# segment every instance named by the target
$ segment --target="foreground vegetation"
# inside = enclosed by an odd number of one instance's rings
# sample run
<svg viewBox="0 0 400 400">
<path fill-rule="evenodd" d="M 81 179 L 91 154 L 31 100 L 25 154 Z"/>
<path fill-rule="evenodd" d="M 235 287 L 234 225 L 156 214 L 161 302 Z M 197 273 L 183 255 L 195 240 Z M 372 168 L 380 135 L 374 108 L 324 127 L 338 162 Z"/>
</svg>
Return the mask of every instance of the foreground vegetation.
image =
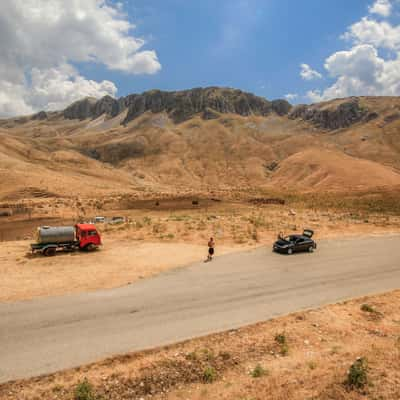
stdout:
<svg viewBox="0 0 400 400">
<path fill-rule="evenodd" d="M 400 372 L 398 368 L 400 353 L 400 290 L 390 293 L 364 298 L 305 312 L 300 312 L 266 322 L 185 342 L 156 350 L 126 355 L 109 359 L 99 363 L 34 379 L 0 385 L 0 400 L 52 399 L 69 400 L 178 399 L 212 399 L 258 400 L 271 399 L 300 400 L 304 399 L 323 400 L 398 400 L 400 396 Z"/>
</svg>

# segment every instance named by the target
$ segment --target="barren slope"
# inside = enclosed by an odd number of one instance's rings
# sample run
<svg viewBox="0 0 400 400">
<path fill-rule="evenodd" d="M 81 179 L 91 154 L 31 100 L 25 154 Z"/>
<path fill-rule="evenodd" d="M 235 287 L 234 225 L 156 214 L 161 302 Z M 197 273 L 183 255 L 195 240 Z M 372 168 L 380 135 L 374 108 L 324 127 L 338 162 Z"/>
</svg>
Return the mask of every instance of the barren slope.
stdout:
<svg viewBox="0 0 400 400">
<path fill-rule="evenodd" d="M 9 196 L 27 186 L 62 195 L 77 191 L 84 195 L 101 195 L 113 193 L 153 191 L 170 192 L 191 189 L 198 192 L 209 192 L 215 189 L 284 188 L 311 191 L 335 190 L 339 191 L 372 190 L 380 187 L 393 188 L 399 186 L 400 158 L 400 99 L 396 97 L 373 97 L 342 99 L 309 106 L 297 106 L 291 109 L 286 102 L 270 102 L 252 95 L 230 89 L 209 88 L 170 93 L 155 91 L 120 99 L 117 103 L 109 97 L 101 100 L 86 99 L 75 103 L 63 112 L 41 113 L 34 116 L 0 121 L 0 197 Z"/>
</svg>

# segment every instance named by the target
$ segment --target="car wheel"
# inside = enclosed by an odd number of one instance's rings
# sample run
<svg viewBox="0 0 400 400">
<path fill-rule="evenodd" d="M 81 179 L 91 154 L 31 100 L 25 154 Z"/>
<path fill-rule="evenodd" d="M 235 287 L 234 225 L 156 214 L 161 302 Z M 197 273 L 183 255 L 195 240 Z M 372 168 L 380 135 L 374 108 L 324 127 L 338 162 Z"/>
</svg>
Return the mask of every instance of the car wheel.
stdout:
<svg viewBox="0 0 400 400">
<path fill-rule="evenodd" d="M 291 255 L 293 253 L 293 249 L 289 248 L 287 252 L 288 255 Z"/>
<path fill-rule="evenodd" d="M 314 252 L 314 247 L 312 246 L 311 245 L 308 249 L 308 250 L 310 253 Z"/>
</svg>

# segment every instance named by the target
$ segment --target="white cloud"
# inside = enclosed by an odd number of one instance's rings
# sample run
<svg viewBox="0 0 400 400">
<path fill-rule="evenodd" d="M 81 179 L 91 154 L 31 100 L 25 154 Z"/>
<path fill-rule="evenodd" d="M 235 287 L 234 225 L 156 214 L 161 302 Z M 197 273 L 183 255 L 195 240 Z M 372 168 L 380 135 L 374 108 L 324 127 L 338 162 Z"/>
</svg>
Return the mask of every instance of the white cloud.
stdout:
<svg viewBox="0 0 400 400">
<path fill-rule="evenodd" d="M 389 23 L 385 21 L 377 21 L 364 16 L 360 21 L 350 26 L 347 32 L 343 36 L 343 38 L 350 40 L 357 44 L 370 44 L 374 46 L 394 50 L 400 48 L 400 26 L 393 26 Z"/>
<path fill-rule="evenodd" d="M 323 98 L 320 90 L 311 90 L 306 93 L 306 97 L 313 103 L 319 102 L 323 100 Z"/>
<path fill-rule="evenodd" d="M 89 95 L 98 97 L 105 94 L 116 95 L 116 87 L 112 82 L 106 81 L 98 82 L 87 79 L 72 67 L 72 63 L 96 63 L 101 64 L 112 70 L 122 71 L 131 74 L 153 74 L 159 71 L 161 67 L 155 51 L 143 49 L 145 41 L 132 35 L 132 31 L 135 27 L 129 22 L 120 5 L 113 6 L 103 0 L 3 0 L 1 5 L 0 24 L 0 116 L 5 116 L 34 112 L 40 108 L 47 109 L 61 108 L 82 96 Z"/>
<path fill-rule="evenodd" d="M 313 102 L 341 97 L 365 95 L 400 95 L 400 25 L 393 26 L 386 21 L 378 21 L 364 16 L 361 20 L 350 26 L 343 37 L 351 42 L 352 48 L 335 52 L 326 59 L 324 66 L 331 77 L 335 78 L 334 84 L 322 90 L 316 89 L 308 92 L 307 97 Z M 370 8 L 370 12 L 377 13 L 383 16 L 390 14 L 391 8 L 386 12 L 383 7 L 389 3 L 382 1 L 377 1 Z M 386 50 L 386 56 L 383 56 L 381 50 Z"/>
<path fill-rule="evenodd" d="M 382 16 L 384 17 L 388 17 L 391 13 L 392 5 L 390 1 L 388 0 L 376 0 L 374 4 L 373 5 L 369 7 L 369 12 L 373 14 L 377 14 Z"/>
<path fill-rule="evenodd" d="M 304 63 L 300 65 L 301 70 L 300 71 L 300 76 L 305 80 L 311 80 L 318 79 L 322 78 L 322 75 L 318 72 L 317 71 L 312 69 L 308 64 L 306 64 Z"/>
<path fill-rule="evenodd" d="M 117 89 L 113 82 L 107 81 L 97 82 L 92 80 L 88 80 L 79 75 L 75 69 L 66 64 L 58 67 L 45 70 L 41 70 L 34 68 L 31 75 L 32 82 L 29 89 L 28 96 L 29 101 L 35 109 L 39 109 L 58 110 L 78 99 L 85 97 L 94 97 L 98 98 L 106 95 L 115 96 Z"/>
<path fill-rule="evenodd" d="M 289 93 L 284 96 L 288 101 L 292 101 L 296 99 L 298 96 L 298 94 L 293 93 Z"/>
<path fill-rule="evenodd" d="M 351 77 L 367 83 L 375 81 L 383 69 L 384 60 L 378 57 L 377 50 L 371 45 L 366 44 L 364 45 L 358 45 L 347 51 L 338 51 L 326 59 L 324 66 L 327 71 L 334 77 L 345 76 Z"/>
<path fill-rule="evenodd" d="M 11 117 L 17 115 L 21 115 L 30 114 L 34 112 L 34 110 L 31 106 L 27 104 L 25 100 L 26 90 L 24 85 L 20 84 L 15 84 L 0 79 L 0 117 Z"/>
</svg>

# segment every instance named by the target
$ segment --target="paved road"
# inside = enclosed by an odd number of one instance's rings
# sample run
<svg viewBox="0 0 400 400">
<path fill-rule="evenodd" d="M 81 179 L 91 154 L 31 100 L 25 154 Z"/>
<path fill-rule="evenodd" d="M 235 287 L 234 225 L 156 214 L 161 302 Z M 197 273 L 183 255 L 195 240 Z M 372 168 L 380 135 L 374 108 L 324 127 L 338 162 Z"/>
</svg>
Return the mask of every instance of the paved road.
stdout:
<svg viewBox="0 0 400 400">
<path fill-rule="evenodd" d="M 400 287 L 400 236 L 382 237 L 320 242 L 318 250 L 313 254 L 300 254 L 285 256 L 274 254 L 267 247 L 217 258 L 211 263 L 199 263 L 121 288 L 77 295 L 41 299 L 25 302 L 0 304 L 0 382 L 47 373 L 97 360 L 113 354 L 152 347 L 192 337 L 236 327 L 302 309 L 318 306 L 347 298 L 394 289 Z"/>
</svg>

